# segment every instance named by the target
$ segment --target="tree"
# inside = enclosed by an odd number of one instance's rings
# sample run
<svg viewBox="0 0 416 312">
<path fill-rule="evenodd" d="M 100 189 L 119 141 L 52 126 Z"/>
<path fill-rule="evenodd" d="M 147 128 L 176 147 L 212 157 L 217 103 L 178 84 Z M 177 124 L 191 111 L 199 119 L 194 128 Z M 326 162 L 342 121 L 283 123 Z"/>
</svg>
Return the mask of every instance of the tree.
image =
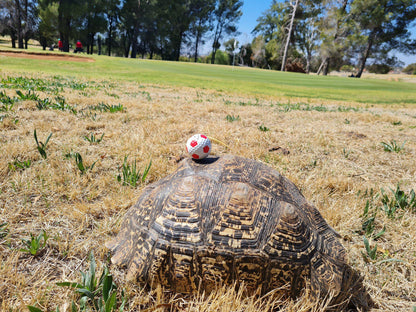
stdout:
<svg viewBox="0 0 416 312">
<path fill-rule="evenodd" d="M 299 47 L 305 55 L 306 63 L 306 73 L 309 73 L 311 68 L 312 57 L 317 47 L 317 41 L 319 34 L 319 32 L 312 18 L 307 18 L 301 26 L 303 30 L 298 32 L 299 39 L 298 41 Z"/>
<path fill-rule="evenodd" d="M 265 44 L 265 50 L 264 54 L 266 63 L 273 69 L 281 69 L 282 61 L 283 47 L 282 43 L 285 41 L 286 35 L 285 30 L 287 23 L 288 17 L 290 13 L 289 8 L 286 3 L 278 2 L 274 0 L 270 8 L 263 13 L 257 20 L 258 23 L 251 33 L 260 35 L 263 39 Z M 253 66 L 257 66 L 258 62 L 258 57 L 260 56 L 258 48 L 260 43 L 254 38 L 252 45 L 253 51 L 252 61 Z"/>
<path fill-rule="evenodd" d="M 51 0 L 51 2 L 57 2 L 59 6 L 58 7 L 58 29 L 60 38 L 63 43 L 63 51 L 69 52 L 70 41 L 74 36 L 74 28 L 81 26 L 77 22 L 79 23 L 80 18 L 86 10 L 86 2 L 82 0 Z"/>
<path fill-rule="evenodd" d="M 147 27 L 147 23 L 151 23 L 147 17 L 149 14 L 157 19 L 157 18 L 152 11 L 157 11 L 158 15 L 160 11 L 160 7 L 158 7 L 155 0 L 149 0 L 145 1 L 137 0 L 126 0 L 122 1 L 123 6 L 120 11 L 120 30 L 122 34 L 122 38 L 124 49 L 124 56 L 128 57 L 131 51 L 130 58 L 136 58 L 139 46 L 138 39 L 141 33 L 143 33 Z"/>
<path fill-rule="evenodd" d="M 257 67 L 264 68 L 267 66 L 266 51 L 266 45 L 264 37 L 260 35 L 253 39 L 253 41 L 251 45 L 252 51 L 251 59 L 252 61 L 253 67 Z"/>
<path fill-rule="evenodd" d="M 181 48 L 183 41 L 193 19 L 193 4 L 191 0 L 173 0 L 168 2 L 168 11 L 164 12 L 165 19 L 169 30 L 168 40 L 171 52 L 166 54 L 167 58 L 171 60 L 179 61 L 180 54 Z"/>
<path fill-rule="evenodd" d="M 230 63 L 230 61 L 228 53 L 218 49 L 216 54 L 215 56 L 215 60 L 214 64 L 221 65 L 229 65 Z M 207 63 L 212 63 L 213 56 L 211 51 L 206 60 Z"/>
<path fill-rule="evenodd" d="M 359 70 L 355 77 L 361 77 L 367 61 L 372 56 L 380 56 L 385 58 L 388 54 L 388 52 L 394 49 L 406 53 L 411 52 L 416 46 L 416 40 L 411 40 L 410 37 L 409 27 L 416 18 L 416 0 L 356 0 L 352 3 L 351 10 L 351 16 L 363 40 L 363 44 L 360 50 L 359 63 Z"/>
<path fill-rule="evenodd" d="M 114 32 L 116 31 L 118 20 L 119 22 L 120 9 L 119 11 L 120 0 L 108 0 L 104 2 L 105 7 L 105 9 L 107 20 L 107 50 L 108 56 L 111 56 L 112 48 L 113 44 Z"/>
<path fill-rule="evenodd" d="M 28 41 L 32 38 L 34 38 L 38 27 L 38 20 L 37 16 L 38 14 L 37 5 L 37 1 L 23 0 L 22 7 L 22 18 L 23 16 L 22 25 L 22 33 L 24 44 L 24 48 L 27 49 L 28 47 Z"/>
<path fill-rule="evenodd" d="M 39 1 L 39 17 L 40 21 L 38 27 L 38 31 L 39 41 L 45 51 L 47 46 L 51 46 L 57 40 L 58 32 L 58 3 L 49 3 L 49 4 L 45 1 Z"/>
<path fill-rule="evenodd" d="M 288 28 L 288 32 L 285 46 L 284 51 L 282 63 L 281 71 L 285 71 L 285 69 L 287 58 L 287 54 L 291 38 L 294 25 L 295 18 L 299 2 L 299 0 L 295 0 L 293 1 L 289 1 L 289 5 L 291 6 L 290 21 Z"/>
<path fill-rule="evenodd" d="M 265 53 L 268 66 L 274 69 L 286 70 L 286 64 L 288 60 L 298 59 L 297 63 L 306 62 L 308 70 L 309 69 L 313 53 L 317 46 L 318 32 L 316 25 L 317 18 L 320 14 L 320 1 L 316 0 L 295 0 L 283 2 L 278 2 L 275 0 L 269 9 L 262 14 L 257 20 L 258 23 L 252 32 L 262 35 L 266 44 L 265 47 Z M 304 51 L 304 56 L 298 51 Z M 298 60 L 301 56 L 302 60 Z"/>
<path fill-rule="evenodd" d="M 279 38 L 282 42 L 284 39 L 284 32 L 282 32 L 285 22 L 286 11 L 286 6 L 282 3 L 278 2 L 274 0 L 270 8 L 264 12 L 262 14 L 257 20 L 258 23 L 251 33 L 256 34 L 261 34 L 266 42 L 266 43 L 273 39 Z"/>
<path fill-rule="evenodd" d="M 132 38 L 133 36 L 132 31 L 134 31 L 135 25 L 136 18 L 135 17 L 135 12 L 131 10 L 131 6 L 138 9 L 138 1 L 136 0 L 130 1 L 126 0 L 122 2 L 122 7 L 120 8 L 120 12 L 119 17 L 120 21 L 118 29 L 120 33 L 120 42 L 122 46 L 124 51 L 123 53 L 126 58 L 129 56 L 132 44 Z"/>
<path fill-rule="evenodd" d="M 240 0 L 218 0 L 216 9 L 214 10 L 214 14 L 215 26 L 214 35 L 212 47 L 212 54 L 211 63 L 214 64 L 215 60 L 215 55 L 217 51 L 221 46 L 220 42 L 224 35 L 225 34 L 229 35 L 237 33 L 237 29 L 235 23 L 238 21 L 242 14 L 241 8 L 244 3 Z"/>
<path fill-rule="evenodd" d="M 252 53 L 253 53 L 251 43 L 246 43 L 240 47 L 240 50 L 238 55 L 240 64 L 244 66 L 245 65 L 250 66 Z"/>
<path fill-rule="evenodd" d="M 346 48 L 346 39 L 349 34 L 350 36 L 350 26 L 348 22 L 348 18 L 349 0 L 325 0 L 323 5 L 327 8 L 319 23 L 319 28 L 322 42 L 321 47 L 321 55 L 322 61 L 318 71 L 318 76 L 322 70 L 324 75 L 328 74 L 331 59 L 338 56 L 339 57 Z"/>
<path fill-rule="evenodd" d="M 215 0 L 193 0 L 193 18 L 190 25 L 190 34 L 194 39 L 194 61 L 197 62 L 198 58 L 198 51 L 200 44 L 204 43 L 203 37 L 208 31 L 212 30 L 212 24 L 213 12 L 215 8 Z"/>
<path fill-rule="evenodd" d="M 0 0 L 0 31 L 2 35 L 9 35 L 12 40 L 12 47 L 15 48 L 17 43 L 19 49 L 27 48 L 27 44 L 30 38 L 34 36 L 37 25 L 36 14 L 37 16 L 36 5 L 36 1 L 24 0 Z"/>
<path fill-rule="evenodd" d="M 105 0 L 90 0 L 86 2 L 86 9 L 81 17 L 80 23 L 79 38 L 77 39 L 82 39 L 86 41 L 87 54 L 93 54 L 94 40 L 95 35 L 99 32 L 105 31 L 107 27 L 106 23 L 107 21 L 104 14 L 105 6 Z"/>
<path fill-rule="evenodd" d="M 10 35 L 12 43 L 12 48 L 16 48 L 17 33 L 16 24 L 16 10 L 13 1 L 9 0 L 0 0 L 0 34 L 4 36 L 5 35 Z"/>
<path fill-rule="evenodd" d="M 24 48 L 23 43 L 23 38 L 22 23 L 23 15 L 21 3 L 19 0 L 14 0 L 15 8 L 15 23 L 17 32 L 18 40 L 18 47 L 19 49 L 23 49 Z"/>
<path fill-rule="evenodd" d="M 310 73 L 312 58 L 318 47 L 319 34 L 318 23 L 319 16 L 321 16 L 323 9 L 321 1 L 311 0 L 302 0 L 299 4 L 299 6 L 297 10 L 295 27 L 293 35 L 295 44 L 302 52 L 304 58 L 306 62 L 306 73 Z"/>
<path fill-rule="evenodd" d="M 228 53 L 229 59 L 231 61 L 230 65 L 235 65 L 235 53 L 239 43 L 238 42 L 235 38 L 233 38 L 223 43 L 223 47 L 224 46 L 226 52 Z"/>
<path fill-rule="evenodd" d="M 414 63 L 407 65 L 403 70 L 403 72 L 408 74 L 415 75 L 416 75 L 416 63 Z"/>
<path fill-rule="evenodd" d="M 15 48 L 16 46 L 16 39 L 18 44 L 18 48 L 23 49 L 24 45 L 23 40 L 24 36 L 23 32 L 24 22 L 22 3 L 22 1 L 18 0 L 1 0 L 0 4 L 2 19 L 1 17 L 2 31 L 2 35 L 10 35 L 12 39 L 12 47 Z"/>
</svg>

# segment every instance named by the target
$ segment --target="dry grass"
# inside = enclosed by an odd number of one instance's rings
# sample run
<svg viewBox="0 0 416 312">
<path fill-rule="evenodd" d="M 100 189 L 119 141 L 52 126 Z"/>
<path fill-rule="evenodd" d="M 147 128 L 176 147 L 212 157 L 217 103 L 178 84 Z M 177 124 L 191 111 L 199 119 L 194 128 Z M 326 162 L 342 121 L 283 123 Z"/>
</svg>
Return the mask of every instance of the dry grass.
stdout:
<svg viewBox="0 0 416 312">
<path fill-rule="evenodd" d="M 59 94 L 80 113 L 75 115 L 68 111 L 38 110 L 35 101 L 19 101 L 10 112 L 1 112 L 0 133 L 0 224 L 7 222 L 7 230 L 0 234 L 0 310 L 5 311 L 20 311 L 32 304 L 50 312 L 59 306 L 61 311 L 69 311 L 71 300 L 78 301 L 72 289 L 55 286 L 58 281 L 80 281 L 80 272 L 88 269 L 88 254 L 94 250 L 98 267 L 102 268 L 108 258 L 104 243 L 118 231 L 121 218 L 138 197 L 144 185 L 134 188 L 123 186 L 116 179 L 126 154 L 142 168 L 152 159 L 152 166 L 146 184 L 155 181 L 175 170 L 175 158 L 183 154 L 186 139 L 194 133 L 205 133 L 228 145 L 214 144 L 215 155 L 234 154 L 259 160 L 278 170 L 298 186 L 309 201 L 316 205 L 330 225 L 340 233 L 353 265 L 365 278 L 365 282 L 380 311 L 409 311 L 416 303 L 416 214 L 406 211 L 401 218 L 390 219 L 379 209 L 375 220 L 376 232 L 386 226 L 386 232 L 377 242 L 378 250 L 376 260 L 363 257 L 364 248 L 361 217 L 367 200 L 372 198 L 364 191 L 395 188 L 399 182 L 402 190 L 416 189 L 416 107 L 362 107 L 354 103 L 323 102 L 318 99 L 308 101 L 309 109 L 296 107 L 297 99 L 275 98 L 247 98 L 236 95 L 184 88 L 169 88 L 164 86 L 84 81 L 89 85 L 83 90 L 75 90 L 66 85 Z M 323 303 L 307 304 L 307 294 L 296 301 L 286 301 L 270 296 L 260 300 L 256 297 L 243 298 L 241 292 L 225 288 L 209 296 L 180 297 L 158 289 L 151 292 L 126 283 L 119 268 L 111 267 L 112 272 L 119 287 L 125 289 L 129 302 L 128 311 L 164 311 L 247 311 L 272 310 L 279 306 L 284 311 L 320 311 Z M 19 250 L 23 247 L 22 240 L 44 230 L 50 237 L 41 253 L 35 257 Z M 81 154 L 87 166 L 97 161 L 93 169 L 81 174 L 74 161 L 63 156 L 72 150 Z M 94 111 L 87 108 L 101 102 L 111 105 L 122 104 L 126 111 L 114 113 Z M 52 133 L 46 151 L 48 156 L 45 161 L 38 153 L 33 135 L 34 128 L 42 142 Z M 392 141 L 405 144 L 403 151 L 396 153 L 385 152 L 379 143 Z M 31 168 L 12 170 L 8 164 L 31 159 Z M 91 144 L 82 137 L 93 133 L 104 138 L 100 144 Z M 36 91 L 40 98 L 55 97 L 49 92 Z M 239 116 L 240 120 L 232 122 L 226 120 L 226 115 Z M 14 89 L 3 89 L 9 97 L 17 96 Z M 372 208 L 381 205 L 379 198 L 374 198 Z M 2 78 L 16 75 L 2 72 Z M 261 125 L 270 131 L 259 131 Z M 384 261 L 393 258 L 401 261 Z"/>
</svg>

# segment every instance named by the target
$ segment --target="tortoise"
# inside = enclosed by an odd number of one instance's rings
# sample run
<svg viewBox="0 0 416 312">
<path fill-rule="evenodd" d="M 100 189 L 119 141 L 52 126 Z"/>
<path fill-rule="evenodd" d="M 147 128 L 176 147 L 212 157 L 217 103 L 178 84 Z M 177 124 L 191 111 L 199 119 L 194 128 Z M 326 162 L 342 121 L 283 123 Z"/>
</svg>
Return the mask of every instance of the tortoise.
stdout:
<svg viewBox="0 0 416 312">
<path fill-rule="evenodd" d="M 219 286 L 243 282 L 248 291 L 261 289 L 263 293 L 279 287 L 288 296 L 297 297 L 307 288 L 314 299 L 332 295 L 331 304 L 345 305 L 352 304 L 366 310 L 371 302 L 362 285 L 362 277 L 348 265 L 346 252 L 338 239 L 338 235 L 327 223 L 316 208 L 309 203 L 294 184 L 275 170 L 260 162 L 237 156 L 226 155 L 219 157 L 211 157 L 198 161 L 186 158 L 179 163 L 177 170 L 167 177 L 145 187 L 136 204 L 129 209 L 124 218 L 118 235 L 106 244 L 112 253 L 112 263 L 126 268 L 129 279 L 152 286 L 160 284 L 176 292 L 188 293 L 200 289 L 210 291 Z"/>
</svg>

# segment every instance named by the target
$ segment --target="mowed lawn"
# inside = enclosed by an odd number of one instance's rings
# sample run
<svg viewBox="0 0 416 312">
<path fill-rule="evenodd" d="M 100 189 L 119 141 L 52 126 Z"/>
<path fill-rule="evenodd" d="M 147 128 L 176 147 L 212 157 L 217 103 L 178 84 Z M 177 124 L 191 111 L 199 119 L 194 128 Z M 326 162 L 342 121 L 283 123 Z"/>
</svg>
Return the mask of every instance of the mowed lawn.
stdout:
<svg viewBox="0 0 416 312">
<path fill-rule="evenodd" d="M 378 79 L 358 79 L 345 77 L 308 75 L 295 73 L 284 73 L 276 71 L 255 69 L 246 67 L 236 67 L 194 63 L 176 62 L 120 58 L 95 55 L 91 57 L 96 61 L 86 63 L 80 62 L 54 61 L 6 57 L 0 57 L 0 66 L 1 70 L 23 71 L 28 72 L 71 75 L 91 79 L 104 79 L 133 81 L 148 84 L 161 84 L 165 85 L 193 87 L 241 94 L 278 97 L 284 98 L 289 97 L 303 98 L 307 100 L 338 101 L 367 104 L 416 104 L 416 84 Z"/>
</svg>

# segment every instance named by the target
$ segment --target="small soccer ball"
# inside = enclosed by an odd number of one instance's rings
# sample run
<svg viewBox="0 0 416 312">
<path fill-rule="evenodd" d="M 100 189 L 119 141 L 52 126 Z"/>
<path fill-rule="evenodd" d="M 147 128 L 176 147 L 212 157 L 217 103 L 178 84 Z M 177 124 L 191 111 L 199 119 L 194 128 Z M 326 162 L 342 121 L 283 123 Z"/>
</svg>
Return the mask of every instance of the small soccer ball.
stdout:
<svg viewBox="0 0 416 312">
<path fill-rule="evenodd" d="M 190 156 L 194 159 L 202 159 L 206 158 L 209 154 L 211 149 L 211 143 L 208 137 L 202 134 L 196 134 L 189 138 L 186 144 L 186 149 Z"/>
</svg>

